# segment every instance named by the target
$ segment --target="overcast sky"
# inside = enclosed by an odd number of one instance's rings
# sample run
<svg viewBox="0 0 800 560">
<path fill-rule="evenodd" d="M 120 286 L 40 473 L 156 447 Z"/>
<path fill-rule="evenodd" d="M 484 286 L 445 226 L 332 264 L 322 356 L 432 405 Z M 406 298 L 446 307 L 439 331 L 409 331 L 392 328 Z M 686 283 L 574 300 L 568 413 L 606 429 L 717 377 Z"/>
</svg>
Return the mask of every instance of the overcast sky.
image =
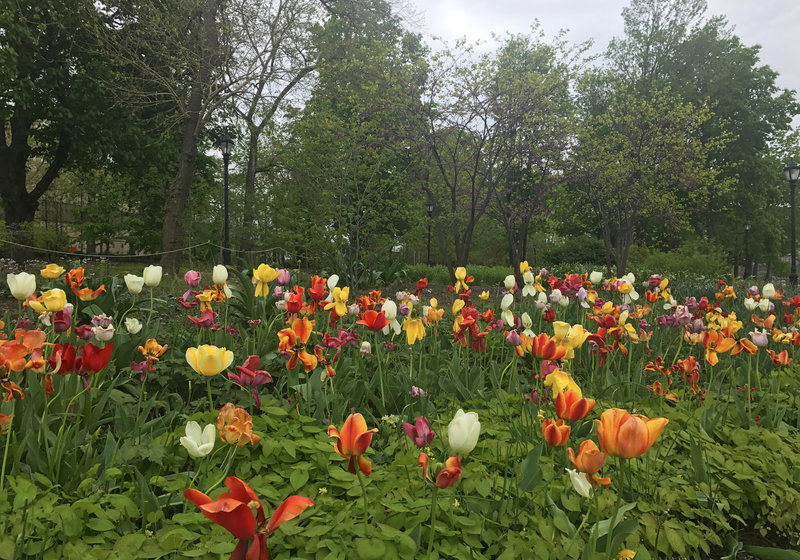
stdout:
<svg viewBox="0 0 800 560">
<path fill-rule="evenodd" d="M 577 43 L 593 38 L 595 45 L 591 52 L 602 53 L 612 36 L 623 36 L 622 8 L 629 4 L 629 0 L 405 0 L 418 14 L 416 30 L 427 36 L 439 36 L 451 43 L 464 36 L 469 40 L 491 41 L 491 32 L 502 35 L 507 31 L 515 33 L 527 33 L 533 20 L 538 19 L 548 39 L 554 37 L 560 29 L 569 29 L 568 40 Z M 724 15 L 734 27 L 734 31 L 746 46 L 761 45 L 761 60 L 779 73 L 778 86 L 800 92 L 800 2 L 796 0 L 708 0 L 708 15 Z M 436 49 L 437 44 L 426 37 L 429 44 Z"/>
</svg>

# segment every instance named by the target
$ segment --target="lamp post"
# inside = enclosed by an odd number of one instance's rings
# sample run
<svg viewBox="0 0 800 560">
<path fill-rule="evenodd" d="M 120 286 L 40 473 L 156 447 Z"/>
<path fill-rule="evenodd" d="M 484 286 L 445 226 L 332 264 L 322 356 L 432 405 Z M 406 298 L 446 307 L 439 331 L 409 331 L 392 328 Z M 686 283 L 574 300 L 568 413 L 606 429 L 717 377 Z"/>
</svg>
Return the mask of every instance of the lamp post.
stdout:
<svg viewBox="0 0 800 560">
<path fill-rule="evenodd" d="M 429 201 L 427 205 L 428 217 L 429 218 L 428 222 L 427 245 L 427 264 L 430 265 L 431 263 L 430 253 L 431 239 L 431 232 L 432 216 L 434 207 L 432 202 Z"/>
<path fill-rule="evenodd" d="M 229 221 L 229 162 L 233 147 L 233 140 L 227 133 L 220 139 L 219 146 L 223 156 L 224 166 L 224 218 L 223 247 L 222 256 L 224 265 L 230 265 L 230 258 Z"/>
<path fill-rule="evenodd" d="M 751 229 L 751 221 L 746 221 L 744 226 L 745 234 L 745 251 L 744 274 L 743 273 L 744 278 L 748 278 L 750 275 L 749 247 L 749 233 Z"/>
<path fill-rule="evenodd" d="M 793 287 L 797 287 L 796 239 L 795 203 L 795 193 L 797 180 L 800 175 L 800 166 L 792 158 L 784 169 L 785 175 L 790 184 L 791 198 L 791 269 L 789 278 L 790 282 Z"/>
</svg>

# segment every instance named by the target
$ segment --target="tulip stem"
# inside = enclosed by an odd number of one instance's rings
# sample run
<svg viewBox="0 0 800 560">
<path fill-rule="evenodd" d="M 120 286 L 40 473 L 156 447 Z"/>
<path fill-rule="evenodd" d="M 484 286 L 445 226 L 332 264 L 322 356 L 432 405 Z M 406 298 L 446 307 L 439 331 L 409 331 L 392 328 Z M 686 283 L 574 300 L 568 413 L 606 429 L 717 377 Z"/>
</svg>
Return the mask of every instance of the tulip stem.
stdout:
<svg viewBox="0 0 800 560">
<path fill-rule="evenodd" d="M 8 430 L 6 434 L 6 439 L 3 456 L 2 465 L 0 468 L 0 492 L 2 492 L 4 485 L 6 473 L 6 467 L 10 443 L 12 436 L 11 430 L 14 418 L 14 414 L 16 399 L 13 399 L 11 413 L 8 426 Z"/>
<path fill-rule="evenodd" d="M 124 325 L 124 320 L 127 314 L 132 310 L 135 305 L 135 301 L 136 299 L 135 294 L 132 294 L 132 302 L 130 306 L 122 315 L 118 322 L 118 327 L 116 328 L 122 328 Z"/>
<path fill-rule="evenodd" d="M 214 408 L 212 395 L 211 390 L 210 381 L 211 377 L 207 377 L 206 379 L 207 391 L 209 401 L 210 409 L 213 410 Z"/>
<path fill-rule="evenodd" d="M 432 552 L 435 533 L 436 515 L 437 511 L 436 506 L 437 506 L 438 486 L 434 486 L 431 500 L 430 529 L 429 539 L 427 551 L 426 558 L 430 558 Z"/>
<path fill-rule="evenodd" d="M 381 397 L 382 411 L 384 413 L 386 412 L 385 399 L 385 395 L 383 373 L 382 363 L 381 363 L 379 346 L 380 346 L 377 335 L 375 337 L 375 348 L 376 358 L 378 363 L 379 381 Z"/>
<path fill-rule="evenodd" d="M 150 290 L 150 308 L 148 318 L 148 327 L 149 325 L 152 317 L 153 307 L 153 287 L 151 287 Z"/>
<path fill-rule="evenodd" d="M 367 532 L 369 515 L 368 511 L 367 492 L 365 483 L 359 466 L 356 464 L 356 472 L 358 480 L 362 490 L 363 505 L 364 511 L 364 518 L 365 532 L 364 536 L 367 537 Z"/>
<path fill-rule="evenodd" d="M 226 478 L 232 464 L 234 456 L 239 447 L 237 446 L 232 446 L 232 450 L 230 450 L 223 461 L 224 468 L 222 477 L 205 492 L 207 494 L 211 492 L 215 488 L 221 484 Z"/>
</svg>

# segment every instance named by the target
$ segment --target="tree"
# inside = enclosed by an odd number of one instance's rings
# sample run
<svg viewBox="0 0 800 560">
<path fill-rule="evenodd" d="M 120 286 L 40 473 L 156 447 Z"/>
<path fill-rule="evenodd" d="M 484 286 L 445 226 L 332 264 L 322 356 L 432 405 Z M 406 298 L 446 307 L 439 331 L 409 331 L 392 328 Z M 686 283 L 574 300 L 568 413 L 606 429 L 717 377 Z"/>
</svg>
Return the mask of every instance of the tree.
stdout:
<svg viewBox="0 0 800 560">
<path fill-rule="evenodd" d="M 583 120 L 577 138 L 574 159 L 579 175 L 577 185 L 594 207 L 601 224 L 606 252 L 607 267 L 611 269 L 612 248 L 616 250 L 616 274 L 625 273 L 630 248 L 633 243 L 636 230 L 645 218 L 656 218 L 666 224 L 683 225 L 686 208 L 706 202 L 711 186 L 719 183 L 718 171 L 707 166 L 709 153 L 725 144 L 725 137 L 702 142 L 700 131 L 710 117 L 709 109 L 682 102 L 667 90 L 654 90 L 644 97 L 610 75 L 588 76 L 582 84 Z"/>
<path fill-rule="evenodd" d="M 93 56 L 92 36 L 86 32 L 86 20 L 92 16 L 91 3 L 83 1 L 77 3 L 58 0 L 20 0 L 6 4 L 0 15 L 0 102 L 0 120 L 5 134 L 0 146 L 0 195 L 6 220 L 18 242 L 27 242 L 22 225 L 33 220 L 40 200 L 63 170 L 85 163 L 107 143 L 111 124 L 104 92 L 92 77 L 107 72 L 104 61 Z"/>
</svg>

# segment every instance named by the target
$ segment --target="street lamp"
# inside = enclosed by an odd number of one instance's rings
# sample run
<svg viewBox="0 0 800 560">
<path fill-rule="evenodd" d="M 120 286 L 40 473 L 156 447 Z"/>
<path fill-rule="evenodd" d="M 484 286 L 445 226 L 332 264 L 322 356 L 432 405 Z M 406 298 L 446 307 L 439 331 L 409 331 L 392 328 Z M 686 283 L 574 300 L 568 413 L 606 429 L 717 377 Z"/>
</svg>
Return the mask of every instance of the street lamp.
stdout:
<svg viewBox="0 0 800 560">
<path fill-rule="evenodd" d="M 224 228 L 223 251 L 222 253 L 224 265 L 230 265 L 230 259 L 229 220 L 229 162 L 233 147 L 233 140 L 227 133 L 220 139 L 219 146 L 223 156 L 224 166 Z"/>
<path fill-rule="evenodd" d="M 749 250 L 749 233 L 751 229 L 751 222 L 747 220 L 744 226 L 745 234 L 745 252 L 744 275 L 743 273 L 744 278 L 748 278 L 750 276 L 749 269 L 750 271 Z"/>
<path fill-rule="evenodd" d="M 427 246 L 427 263 L 430 267 L 431 261 L 430 255 L 431 237 L 431 232 L 432 216 L 434 207 L 432 202 L 430 200 L 427 205 L 428 217 L 429 218 L 428 223 Z"/>
<path fill-rule="evenodd" d="M 797 180 L 800 175 L 800 166 L 792 158 L 789 163 L 785 166 L 784 170 L 786 178 L 789 181 L 791 194 L 791 269 L 789 278 L 790 282 L 793 287 L 797 286 L 796 239 L 795 203 L 795 193 Z"/>
</svg>

